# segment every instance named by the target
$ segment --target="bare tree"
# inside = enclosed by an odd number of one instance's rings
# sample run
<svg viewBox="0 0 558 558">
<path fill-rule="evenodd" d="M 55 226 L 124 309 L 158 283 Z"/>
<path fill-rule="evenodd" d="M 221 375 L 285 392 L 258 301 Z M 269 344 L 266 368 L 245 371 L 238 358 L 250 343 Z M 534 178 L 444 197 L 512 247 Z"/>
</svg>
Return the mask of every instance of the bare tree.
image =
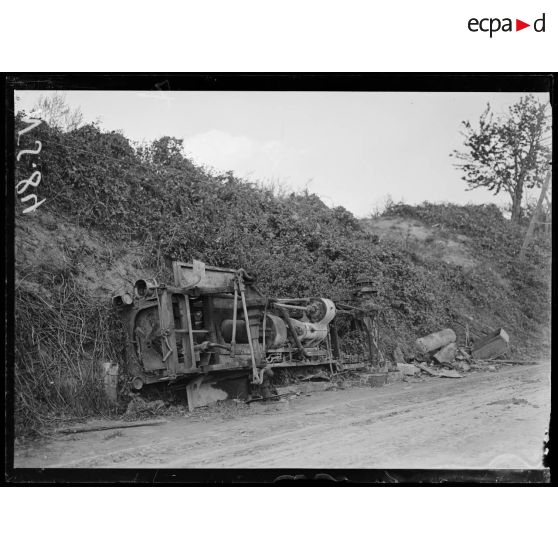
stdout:
<svg viewBox="0 0 558 558">
<path fill-rule="evenodd" d="M 462 133 L 466 150 L 462 152 L 456 150 L 450 155 L 459 160 L 454 165 L 465 173 L 462 178 L 468 183 L 468 190 L 485 187 L 496 195 L 502 190 L 509 193 L 512 203 L 512 221 L 519 222 L 521 218 L 523 194 L 526 188 L 541 187 L 548 165 L 550 154 L 549 142 L 550 119 L 547 113 L 548 104 L 540 102 L 532 95 L 527 95 L 511 106 L 505 115 L 495 116 L 489 104 L 479 119 L 479 125 L 477 129 L 468 121 L 463 122 L 464 129 Z"/>
<path fill-rule="evenodd" d="M 73 109 L 67 105 L 65 93 L 55 92 L 53 94 L 47 95 L 41 95 L 37 103 L 32 111 L 33 116 L 40 118 L 52 127 L 65 132 L 71 131 L 77 129 L 83 122 L 83 116 L 80 107 Z"/>
</svg>

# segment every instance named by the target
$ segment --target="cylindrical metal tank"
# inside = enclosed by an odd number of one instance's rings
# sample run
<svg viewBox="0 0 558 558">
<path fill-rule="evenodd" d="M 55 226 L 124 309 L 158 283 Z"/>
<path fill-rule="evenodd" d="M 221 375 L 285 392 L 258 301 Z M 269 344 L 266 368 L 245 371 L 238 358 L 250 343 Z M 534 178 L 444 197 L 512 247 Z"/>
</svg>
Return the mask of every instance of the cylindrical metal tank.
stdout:
<svg viewBox="0 0 558 558">
<path fill-rule="evenodd" d="M 243 344 L 248 343 L 248 340 L 245 320 L 236 320 L 236 342 Z M 230 343 L 232 340 L 233 325 L 234 323 L 232 319 L 227 319 L 222 321 L 220 327 L 223 338 L 226 343 Z"/>
<path fill-rule="evenodd" d="M 454 331 L 448 328 L 431 334 L 416 340 L 415 345 L 418 351 L 425 353 L 438 349 L 456 341 L 456 335 Z"/>
</svg>

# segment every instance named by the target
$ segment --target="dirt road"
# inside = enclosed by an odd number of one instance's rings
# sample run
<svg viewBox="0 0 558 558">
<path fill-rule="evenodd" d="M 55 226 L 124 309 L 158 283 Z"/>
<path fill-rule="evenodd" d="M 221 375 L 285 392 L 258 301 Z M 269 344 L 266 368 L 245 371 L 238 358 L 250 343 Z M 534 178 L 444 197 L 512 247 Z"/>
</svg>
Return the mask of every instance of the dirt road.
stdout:
<svg viewBox="0 0 558 558">
<path fill-rule="evenodd" d="M 89 467 L 261 468 L 541 468 L 543 439 L 550 415 L 550 364 L 500 369 L 495 372 L 474 372 L 461 379 L 432 378 L 416 383 L 400 382 L 379 388 L 357 387 L 344 390 L 319 392 L 278 403 L 237 406 L 233 403 L 220 411 L 204 411 L 190 416 L 170 418 L 168 423 L 156 426 L 56 436 L 40 443 L 15 449 L 15 467 Z"/>
</svg>

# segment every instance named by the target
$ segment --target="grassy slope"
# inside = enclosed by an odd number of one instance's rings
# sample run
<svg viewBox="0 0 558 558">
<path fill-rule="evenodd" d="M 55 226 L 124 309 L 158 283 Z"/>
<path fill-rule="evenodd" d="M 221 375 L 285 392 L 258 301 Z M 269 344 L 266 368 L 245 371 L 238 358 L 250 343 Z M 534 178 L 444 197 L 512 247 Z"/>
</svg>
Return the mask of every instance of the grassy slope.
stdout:
<svg viewBox="0 0 558 558">
<path fill-rule="evenodd" d="M 458 334 L 462 325 L 468 323 L 473 334 L 502 327 L 511 335 L 512 355 L 519 356 L 548 357 L 550 350 L 550 309 L 551 246 L 549 237 L 537 236 L 524 261 L 517 260 L 526 228 L 512 225 L 495 206 L 458 206 L 451 204 L 425 204 L 419 206 L 395 205 L 386 211 L 382 220 L 391 222 L 396 234 L 387 235 L 386 242 L 398 243 L 420 269 L 433 270 L 436 277 L 434 285 L 445 290 L 442 299 L 449 293 L 452 308 L 445 311 L 447 318 L 453 318 Z M 379 232 L 382 228 L 369 221 L 364 224 L 369 230 Z"/>
<path fill-rule="evenodd" d="M 35 216 L 22 216 L 18 208 L 16 235 L 16 418 L 19 432 L 39 427 L 61 413 L 78 416 L 106 411 L 97 369 L 99 360 L 122 360 L 123 331 L 109 309 L 111 292 L 145 274 L 167 280 L 169 260 L 199 258 L 210 264 L 246 268 L 258 273 L 260 283 L 269 294 L 347 296 L 357 276 L 363 273 L 377 279 L 380 305 L 400 300 L 407 311 L 389 310 L 382 319 L 382 345 L 388 355 L 398 343 L 410 354 L 415 337 L 443 327 L 454 327 L 461 337 L 468 322 L 473 333 L 503 325 L 511 334 L 515 353 L 538 355 L 548 349 L 549 246 L 541 244 L 521 266 L 515 261 L 522 233 L 503 219 L 495 207 L 420 206 L 393 206 L 384 217 L 418 223 L 428 233 L 422 238 L 379 234 L 376 226 L 359 221 L 343 208 L 328 209 L 314 194 L 279 195 L 240 180 L 230 174 L 212 175 L 183 158 L 173 140 L 165 139 L 137 152 L 119 133 L 102 133 L 92 125 L 66 135 L 41 125 L 36 131 L 44 146 L 38 160 L 43 176 L 40 193 L 48 199 Z M 31 175 L 30 160 L 16 165 L 18 180 Z M 437 257 L 445 251 L 459 258 Z M 454 244 L 438 243 L 452 236 Z M 469 264 L 460 265 L 465 254 Z"/>
</svg>

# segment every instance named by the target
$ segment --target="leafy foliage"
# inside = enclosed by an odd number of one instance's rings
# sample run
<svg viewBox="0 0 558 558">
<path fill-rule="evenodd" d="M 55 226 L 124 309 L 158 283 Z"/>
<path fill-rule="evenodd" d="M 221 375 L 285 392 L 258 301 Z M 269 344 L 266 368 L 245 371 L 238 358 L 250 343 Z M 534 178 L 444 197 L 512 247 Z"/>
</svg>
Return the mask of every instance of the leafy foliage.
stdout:
<svg viewBox="0 0 558 558">
<path fill-rule="evenodd" d="M 497 194 L 502 190 L 508 192 L 512 201 L 512 220 L 518 221 L 521 215 L 521 206 L 524 188 L 540 187 L 547 171 L 550 152 L 547 142 L 550 128 L 550 119 L 547 113 L 548 105 L 537 101 L 531 94 L 522 98 L 509 108 L 509 113 L 504 116 L 495 116 L 489 104 L 479 119 L 478 129 L 468 121 L 463 122 L 465 152 L 454 151 L 452 155 L 457 159 L 456 167 L 463 171 L 463 177 L 470 189 L 485 188 Z"/>
</svg>

